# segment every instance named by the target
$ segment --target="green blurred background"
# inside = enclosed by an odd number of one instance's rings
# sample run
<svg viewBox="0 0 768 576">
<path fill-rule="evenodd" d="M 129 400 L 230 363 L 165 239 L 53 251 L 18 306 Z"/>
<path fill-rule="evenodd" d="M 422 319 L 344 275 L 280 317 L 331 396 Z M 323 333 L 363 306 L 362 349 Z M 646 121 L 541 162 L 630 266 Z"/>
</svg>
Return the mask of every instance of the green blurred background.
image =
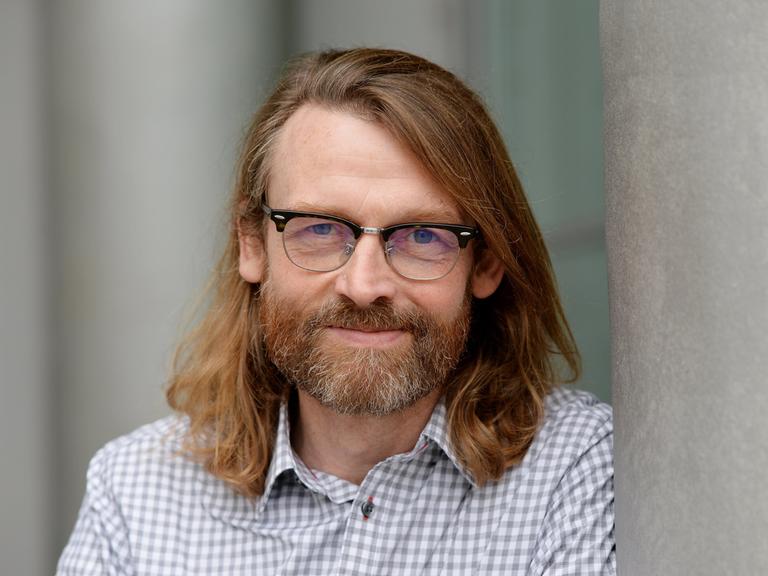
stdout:
<svg viewBox="0 0 768 576">
<path fill-rule="evenodd" d="M 526 1 L 492 0 L 487 14 L 489 57 L 488 81 L 486 96 L 500 124 L 511 156 L 518 170 L 547 242 L 555 268 L 566 312 L 583 357 L 583 376 L 578 386 L 592 391 L 606 401 L 610 401 L 610 353 L 607 280 L 604 234 L 604 203 L 602 161 L 602 93 L 597 0 L 566 1 L 562 0 Z"/>
</svg>

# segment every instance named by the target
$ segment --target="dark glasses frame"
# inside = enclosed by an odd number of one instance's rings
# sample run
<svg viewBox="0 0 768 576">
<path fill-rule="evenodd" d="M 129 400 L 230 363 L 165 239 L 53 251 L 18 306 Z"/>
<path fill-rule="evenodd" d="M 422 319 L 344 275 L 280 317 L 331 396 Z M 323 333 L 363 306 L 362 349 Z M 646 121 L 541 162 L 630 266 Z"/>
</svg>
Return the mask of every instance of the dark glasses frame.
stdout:
<svg viewBox="0 0 768 576">
<path fill-rule="evenodd" d="M 385 243 L 395 231 L 407 228 L 434 228 L 447 230 L 455 234 L 460 249 L 466 248 L 470 240 L 480 236 L 480 229 L 469 226 L 454 224 L 423 222 L 417 222 L 403 223 L 381 228 L 361 226 L 353 222 L 334 215 L 320 213 L 274 209 L 262 203 L 262 210 L 275 224 L 277 231 L 282 233 L 290 220 L 297 217 L 310 217 L 321 218 L 340 223 L 351 229 L 356 241 L 363 233 L 370 234 L 380 234 Z"/>
</svg>

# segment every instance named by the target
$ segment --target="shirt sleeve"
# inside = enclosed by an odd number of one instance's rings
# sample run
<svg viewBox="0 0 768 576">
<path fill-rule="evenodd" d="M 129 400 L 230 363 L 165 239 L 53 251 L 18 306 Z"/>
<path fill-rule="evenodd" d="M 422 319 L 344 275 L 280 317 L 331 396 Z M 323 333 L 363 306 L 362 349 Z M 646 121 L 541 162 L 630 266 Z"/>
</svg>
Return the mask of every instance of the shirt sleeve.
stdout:
<svg viewBox="0 0 768 576">
<path fill-rule="evenodd" d="M 88 470 L 86 492 L 74 530 L 59 560 L 56 576 L 126 576 L 133 575 L 128 534 L 122 514 L 110 486 L 107 455 L 103 449 L 92 460 Z"/>
<path fill-rule="evenodd" d="M 542 529 L 529 571 L 530 576 L 599 575 L 616 575 L 614 530 L 613 443 L 612 422 L 610 418 L 603 422 L 589 440 L 585 449 L 569 468 L 561 479 L 556 489 Z"/>
</svg>

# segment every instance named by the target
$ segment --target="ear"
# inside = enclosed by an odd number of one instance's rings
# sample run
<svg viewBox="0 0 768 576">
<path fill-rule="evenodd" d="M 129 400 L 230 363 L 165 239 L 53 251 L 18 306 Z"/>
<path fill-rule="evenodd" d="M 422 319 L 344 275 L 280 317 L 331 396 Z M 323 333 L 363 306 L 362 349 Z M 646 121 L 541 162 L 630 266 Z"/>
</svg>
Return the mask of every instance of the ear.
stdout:
<svg viewBox="0 0 768 576">
<path fill-rule="evenodd" d="M 474 266 L 471 279 L 471 285 L 472 293 L 475 298 L 482 299 L 489 297 L 496 291 L 503 277 L 504 268 L 502 263 L 489 249 L 483 250 Z"/>
<path fill-rule="evenodd" d="M 265 259 L 265 252 L 262 238 L 258 236 L 245 234 L 241 229 L 238 230 L 239 248 L 239 272 L 242 278 L 246 281 L 253 284 L 259 283 L 263 280 Z"/>
</svg>

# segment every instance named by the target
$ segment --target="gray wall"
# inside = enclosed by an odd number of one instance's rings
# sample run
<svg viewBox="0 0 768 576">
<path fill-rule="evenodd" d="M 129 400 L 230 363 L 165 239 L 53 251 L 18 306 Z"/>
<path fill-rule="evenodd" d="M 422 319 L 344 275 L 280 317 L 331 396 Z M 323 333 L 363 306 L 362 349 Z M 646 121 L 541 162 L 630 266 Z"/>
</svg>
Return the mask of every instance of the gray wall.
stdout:
<svg viewBox="0 0 768 576">
<path fill-rule="evenodd" d="M 765 480 L 768 467 L 768 440 L 766 375 L 768 371 L 768 33 L 768 3 L 743 0 L 705 4 L 695 1 L 603 1 L 601 23 L 605 92 L 605 154 L 614 387 L 618 561 L 623 575 L 752 575 L 768 573 L 768 493 Z"/>
<path fill-rule="evenodd" d="M 44 31 L 41 6 L 37 2 L 15 1 L 0 2 L 0 459 L 0 569 L 5 574 L 43 574 L 50 571 L 49 557 L 53 535 L 49 527 L 53 501 L 50 462 L 53 452 L 50 445 L 54 430 L 50 424 L 49 383 L 48 300 L 50 275 L 46 265 L 46 254 L 49 244 L 45 172 L 41 168 L 46 154 L 44 116 L 45 100 Z"/>
</svg>

